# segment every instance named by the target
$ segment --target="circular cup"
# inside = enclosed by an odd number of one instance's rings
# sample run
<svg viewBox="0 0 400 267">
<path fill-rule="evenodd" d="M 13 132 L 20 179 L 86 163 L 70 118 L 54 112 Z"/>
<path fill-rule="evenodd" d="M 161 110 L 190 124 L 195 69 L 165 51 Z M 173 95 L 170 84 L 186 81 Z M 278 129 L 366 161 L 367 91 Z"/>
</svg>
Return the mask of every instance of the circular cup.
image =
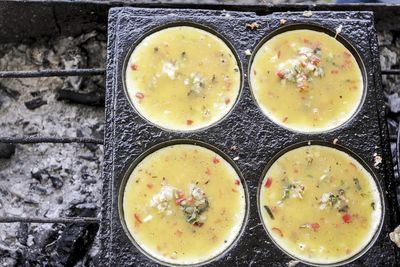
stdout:
<svg viewBox="0 0 400 267">
<path fill-rule="evenodd" d="M 306 141 L 297 143 L 289 146 L 280 151 L 269 160 L 262 174 L 257 191 L 257 206 L 260 219 L 269 238 L 282 252 L 294 259 L 308 265 L 315 266 L 339 266 L 347 264 L 361 257 L 373 246 L 381 231 L 385 214 L 385 205 L 383 192 L 378 179 L 374 171 L 364 160 L 351 150 L 343 146 L 318 140 L 314 140 L 312 141 Z M 300 148 L 314 145 L 335 149 L 344 153 L 359 164 L 371 177 L 376 186 L 377 192 L 379 196 L 380 208 L 380 217 L 372 236 L 358 252 L 346 259 L 335 262 L 315 262 L 308 260 L 303 257 L 293 254 L 283 247 L 280 241 L 277 241 L 270 232 L 263 218 L 262 213 L 264 212 L 263 207 L 261 204 L 261 189 L 264 185 L 264 181 L 269 170 L 278 159 L 288 152 Z"/>
<path fill-rule="evenodd" d="M 179 132 L 192 132 L 201 131 L 216 125 L 228 117 L 229 115 L 235 107 L 240 97 L 243 86 L 243 70 L 242 63 L 233 45 L 222 35 L 210 27 L 192 22 L 188 21 L 177 21 L 153 28 L 144 34 L 141 38 L 134 42 L 126 54 L 123 66 L 123 73 L 122 77 L 125 94 L 132 107 L 139 116 L 149 123 L 157 127 L 166 131 Z M 237 70 L 239 77 L 239 81 L 235 89 L 236 93 L 233 99 L 229 99 L 228 108 L 222 112 L 216 114 L 216 116 L 206 123 L 188 128 L 183 125 L 176 127 L 171 126 L 169 122 L 160 123 L 155 119 L 150 117 L 138 108 L 138 107 L 133 99 L 135 94 L 130 95 L 127 83 L 127 73 L 130 60 L 132 55 L 137 47 L 147 38 L 164 30 L 167 30 L 176 27 L 191 27 L 196 30 L 203 31 L 215 38 L 214 42 L 223 42 L 224 48 L 232 54 L 236 63 Z"/>
<path fill-rule="evenodd" d="M 236 165 L 235 162 L 219 149 L 209 144 L 200 141 L 181 139 L 176 139 L 157 144 L 143 153 L 131 163 L 123 175 L 121 185 L 119 189 L 118 204 L 119 217 L 124 231 L 135 247 L 145 256 L 157 263 L 168 266 L 200 266 L 211 263 L 220 259 L 234 247 L 242 235 L 247 224 L 249 213 L 249 198 L 247 185 L 239 169 Z M 215 153 L 229 164 L 237 174 L 240 180 L 240 183 L 243 188 L 244 194 L 244 213 L 240 228 L 236 235 L 228 245 L 217 255 L 211 257 L 200 262 L 192 263 L 174 263 L 162 260 L 155 255 L 151 254 L 151 252 L 145 250 L 135 239 L 129 230 L 126 223 L 124 214 L 123 203 L 125 188 L 131 174 L 140 163 L 149 155 L 161 149 L 175 145 L 191 145 L 200 147 L 208 150 L 211 152 Z"/>
<path fill-rule="evenodd" d="M 360 55 L 356 49 L 342 36 L 337 34 L 329 28 L 317 24 L 309 23 L 294 23 L 277 28 L 263 38 L 256 46 L 249 62 L 248 70 L 250 91 L 251 91 L 252 97 L 255 102 L 264 115 L 270 120 L 281 127 L 293 132 L 309 134 L 316 134 L 330 132 L 346 125 L 358 114 L 365 100 L 367 89 L 367 77 L 365 67 Z M 272 114 L 273 113 L 261 104 L 254 91 L 255 86 L 252 81 L 252 69 L 254 61 L 260 49 L 270 40 L 280 34 L 291 31 L 295 31 L 296 30 L 309 30 L 324 33 L 334 38 L 350 52 L 358 65 L 362 78 L 362 93 L 359 101 L 347 118 L 339 123 L 325 127 L 321 127 L 318 129 L 312 129 L 308 126 L 296 127 L 286 125 L 279 119 Z"/>
</svg>

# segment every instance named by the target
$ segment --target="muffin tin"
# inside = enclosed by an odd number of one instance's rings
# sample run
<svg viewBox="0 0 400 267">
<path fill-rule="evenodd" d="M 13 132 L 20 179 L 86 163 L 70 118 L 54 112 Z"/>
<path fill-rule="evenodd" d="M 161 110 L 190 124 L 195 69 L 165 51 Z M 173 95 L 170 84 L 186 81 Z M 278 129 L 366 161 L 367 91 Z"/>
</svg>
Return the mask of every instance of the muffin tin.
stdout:
<svg viewBox="0 0 400 267">
<path fill-rule="evenodd" d="M 102 265 L 117 266 L 154 266 L 158 264 L 149 259 L 136 248 L 124 231 L 119 212 L 119 194 L 123 179 L 131 169 L 132 163 L 142 154 L 154 146 L 169 140 L 182 139 L 192 143 L 198 141 L 208 143 L 225 153 L 227 157 L 234 159 L 247 184 L 249 195 L 249 216 L 243 233 L 234 247 L 221 257 L 210 263 L 211 266 L 236 266 L 263 265 L 284 266 L 292 259 L 272 243 L 262 225 L 257 207 L 257 190 L 264 169 L 271 158 L 285 148 L 296 143 L 313 140 L 331 143 L 337 138 L 339 144 L 350 149 L 359 156 L 374 170 L 386 197 L 383 228 L 377 240 L 367 253 L 349 265 L 395 265 L 400 257 L 400 252 L 389 239 L 388 234 L 399 222 L 399 214 L 394 185 L 388 135 L 384 115 L 384 104 L 381 86 L 376 33 L 373 24 L 373 17 L 371 12 L 314 12 L 310 17 L 298 12 L 288 13 L 274 13 L 263 17 L 250 12 L 230 12 L 182 9 L 112 8 L 109 14 L 106 112 L 105 150 L 103 184 L 103 205 L 100 237 L 102 246 L 100 261 Z M 244 52 L 248 49 L 252 50 L 269 34 L 281 26 L 280 19 L 286 20 L 284 27 L 301 24 L 306 28 L 311 24 L 334 31 L 341 24 L 343 28 L 340 34 L 356 49 L 365 67 L 365 98 L 356 115 L 345 124 L 328 132 L 317 134 L 305 134 L 293 132 L 276 125 L 265 116 L 252 98 L 247 77 L 248 66 L 250 59 Z M 217 124 L 203 130 L 188 133 L 165 131 L 147 122 L 133 109 L 124 90 L 123 82 L 124 62 L 133 44 L 153 29 L 162 26 L 196 24 L 211 28 L 230 42 L 236 51 L 243 67 L 243 87 L 236 103 L 229 115 Z M 374 169 L 374 152 L 383 158 L 383 163 Z M 251 30 L 244 25 L 256 22 L 261 26 L 257 29 Z"/>
</svg>

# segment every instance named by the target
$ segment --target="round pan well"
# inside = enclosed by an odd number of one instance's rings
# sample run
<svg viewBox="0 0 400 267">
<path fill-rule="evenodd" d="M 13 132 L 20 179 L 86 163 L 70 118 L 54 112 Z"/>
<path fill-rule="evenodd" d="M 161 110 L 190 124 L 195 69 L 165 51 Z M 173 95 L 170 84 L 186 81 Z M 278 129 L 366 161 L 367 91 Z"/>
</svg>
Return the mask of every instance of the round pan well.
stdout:
<svg viewBox="0 0 400 267">
<path fill-rule="evenodd" d="M 125 91 L 131 104 L 138 113 L 149 122 L 165 130 L 185 132 L 200 130 L 214 125 L 223 119 L 233 108 L 240 94 L 242 83 L 242 70 L 241 63 L 231 44 L 223 37 L 208 27 L 188 22 L 176 22 L 151 30 L 143 38 L 133 45 L 127 56 L 124 66 L 124 83 Z"/>
<path fill-rule="evenodd" d="M 160 144 L 152 148 L 139 157 L 130 167 L 124 177 L 120 188 L 119 205 L 120 218 L 125 231 L 133 243 L 142 253 L 158 263 L 165 265 L 202 265 L 218 259 L 231 249 L 239 238 L 244 228 L 248 215 L 248 197 L 247 188 L 242 176 L 232 160 L 214 147 L 198 141 L 175 140 Z"/>
<path fill-rule="evenodd" d="M 357 52 L 344 38 L 328 29 L 310 24 L 294 24 L 279 28 L 264 38 L 257 46 L 250 61 L 249 74 L 252 94 L 259 107 L 268 118 L 280 126 L 295 132 L 310 133 L 319 133 L 333 130 L 345 124 L 353 118 L 360 108 L 364 100 L 366 90 L 365 69 L 361 59 Z"/>
<path fill-rule="evenodd" d="M 265 229 L 270 238 L 282 251 L 290 256 L 307 264 L 319 266 L 343 265 L 360 257 L 373 245 L 379 235 L 382 226 L 385 209 L 382 190 L 374 173 L 363 160 L 354 153 L 344 147 L 314 140 L 311 145 L 306 142 L 296 144 L 286 148 L 273 157 L 267 165 L 259 184 L 257 200 L 259 213 Z"/>
</svg>

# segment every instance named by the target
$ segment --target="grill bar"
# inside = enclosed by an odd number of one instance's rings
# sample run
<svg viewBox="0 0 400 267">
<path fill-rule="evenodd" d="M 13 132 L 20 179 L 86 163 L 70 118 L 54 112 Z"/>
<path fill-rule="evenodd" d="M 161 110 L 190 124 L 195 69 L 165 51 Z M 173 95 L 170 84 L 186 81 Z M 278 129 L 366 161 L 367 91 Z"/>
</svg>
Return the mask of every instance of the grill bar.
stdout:
<svg viewBox="0 0 400 267">
<path fill-rule="evenodd" d="M 103 144 L 103 140 L 101 139 L 92 138 L 76 137 L 47 137 L 33 136 L 35 137 L 29 136 L 26 136 L 22 137 L 0 137 L 0 143 L 18 143 L 23 144 L 44 143 L 84 143 Z"/>
<path fill-rule="evenodd" d="M 58 77 L 75 76 L 84 76 L 105 75 L 107 71 L 103 68 L 92 68 L 90 69 L 86 69 L 56 70 L 52 69 L 37 71 L 0 71 L 0 78 L 30 78 L 49 77 L 53 77 L 60 76 Z M 390 69 L 386 70 L 381 70 L 382 75 L 400 75 L 400 69 Z"/>
<path fill-rule="evenodd" d="M 400 75 L 400 69 L 391 69 L 387 70 L 383 70 L 381 71 L 382 75 Z"/>
<path fill-rule="evenodd" d="M 66 224 L 70 223 L 81 224 L 98 224 L 100 220 L 98 219 L 100 218 L 85 217 L 63 218 L 40 218 L 31 217 L 27 218 L 23 217 L 2 217 L 4 218 L 0 218 L 0 223 L 53 223 L 61 223 Z"/>
<path fill-rule="evenodd" d="M 82 76 L 101 75 L 105 75 L 106 72 L 104 68 L 91 68 L 87 69 L 72 69 L 66 70 L 58 69 L 60 70 L 52 69 L 37 71 L 0 71 L 0 78 L 23 78 L 44 77 L 53 77 L 58 76 L 62 77 L 69 76 Z"/>
</svg>

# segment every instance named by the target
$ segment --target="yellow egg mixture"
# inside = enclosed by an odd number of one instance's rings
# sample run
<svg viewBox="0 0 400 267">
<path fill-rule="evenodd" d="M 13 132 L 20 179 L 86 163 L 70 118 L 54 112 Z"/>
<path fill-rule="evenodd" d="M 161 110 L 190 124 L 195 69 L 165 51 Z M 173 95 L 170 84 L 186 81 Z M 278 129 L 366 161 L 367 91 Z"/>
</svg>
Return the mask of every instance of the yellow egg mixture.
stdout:
<svg viewBox="0 0 400 267">
<path fill-rule="evenodd" d="M 280 157 L 268 170 L 261 186 L 259 203 L 263 221 L 270 234 L 280 247 L 292 255 L 303 260 L 314 263 L 334 263 L 347 259 L 361 251 L 371 239 L 378 228 L 382 215 L 381 202 L 377 186 L 371 175 L 355 159 L 336 149 L 317 145 L 311 145 L 298 148 L 290 151 Z"/>
<path fill-rule="evenodd" d="M 250 71 L 250 82 L 254 97 L 265 114 L 274 122 L 285 127 L 302 132 L 313 132 L 329 130 L 341 125 L 349 119 L 356 111 L 361 101 L 363 93 L 363 78 L 359 67 L 354 57 L 347 48 L 334 38 L 324 33 L 310 30 L 294 30 L 284 32 L 273 37 L 260 47 L 255 56 Z"/>
<path fill-rule="evenodd" d="M 239 234 L 244 220 L 246 207 L 245 194 L 239 176 L 230 164 L 213 151 L 200 146 L 183 144 L 164 147 L 149 155 L 135 167 L 126 185 L 123 198 L 123 211 L 126 224 L 129 231 L 139 246 L 152 256 L 161 261 L 178 264 L 191 264 L 203 262 L 217 256 L 228 248 Z"/>
<path fill-rule="evenodd" d="M 241 84 L 240 72 L 237 61 L 231 50 L 223 41 L 211 33 L 194 27 L 181 26 L 167 28 L 151 34 L 138 44 L 130 56 L 126 71 L 126 86 L 128 94 L 138 112 L 152 123 L 167 129 L 184 131 L 193 130 L 209 126 L 223 118 L 233 106 L 238 96 Z"/>
</svg>

